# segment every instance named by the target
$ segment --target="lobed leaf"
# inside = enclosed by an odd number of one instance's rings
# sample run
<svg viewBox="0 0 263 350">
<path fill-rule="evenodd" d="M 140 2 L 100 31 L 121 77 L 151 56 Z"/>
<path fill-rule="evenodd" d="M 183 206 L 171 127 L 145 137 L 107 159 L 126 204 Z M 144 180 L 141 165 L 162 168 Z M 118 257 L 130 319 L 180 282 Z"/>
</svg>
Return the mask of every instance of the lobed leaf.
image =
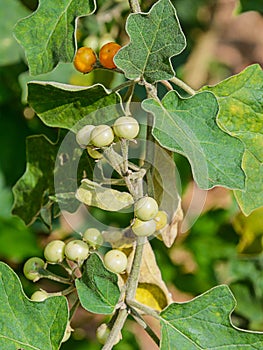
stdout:
<svg viewBox="0 0 263 350">
<path fill-rule="evenodd" d="M 104 124 L 118 117 L 119 115 L 118 108 L 119 100 L 119 96 L 113 93 L 109 93 L 103 86 L 99 84 L 89 87 L 83 87 L 63 84 L 59 83 L 39 82 L 32 82 L 28 84 L 28 102 L 43 122 L 47 125 L 53 127 L 58 127 L 72 130 L 76 132 L 85 124 Z"/>
<path fill-rule="evenodd" d="M 240 73 L 227 79 L 224 81 L 214 86 L 204 88 L 214 93 L 218 101 L 220 107 L 217 121 L 219 126 L 226 132 L 242 141 L 245 147 L 245 151 L 243 155 L 242 167 L 246 175 L 245 191 L 235 191 L 235 195 L 240 206 L 243 212 L 248 215 L 255 209 L 263 205 L 263 155 L 262 151 L 263 145 L 263 71 L 259 65 L 253 65 L 248 67 Z"/>
<path fill-rule="evenodd" d="M 244 150 L 242 142 L 230 136 L 219 128 L 216 123 L 216 116 L 218 112 L 218 106 L 216 98 L 212 93 L 206 92 L 202 92 L 186 99 L 181 98 L 176 91 L 171 91 L 166 94 L 160 103 L 151 98 L 142 102 L 143 108 L 153 114 L 155 118 L 153 129 L 153 135 L 163 147 L 172 151 L 180 153 L 187 157 L 191 165 L 194 178 L 200 188 L 208 189 L 214 186 L 223 186 L 235 189 L 244 189 L 245 176 L 241 168 L 242 157 Z"/>
<path fill-rule="evenodd" d="M 160 349 L 163 350 L 177 348 L 181 350 L 211 350 L 222 349 L 229 350 L 262 349 L 263 345 L 263 333 L 244 331 L 233 326 L 230 319 L 230 315 L 236 305 L 235 300 L 229 288 L 225 284 L 214 288 L 194 299 L 185 303 L 174 303 L 169 305 L 165 310 L 161 312 L 161 319 L 162 337 Z"/>
<path fill-rule="evenodd" d="M 0 312 L 1 316 L 0 327 L 0 346 L 1 350 L 19 349 L 30 350 L 58 350 L 66 328 L 68 318 L 68 305 L 65 297 L 51 297 L 42 302 L 34 302 L 29 300 L 24 293 L 19 278 L 9 266 L 0 261 Z"/>
<path fill-rule="evenodd" d="M 18 41 L 25 50 L 31 75 L 36 75 L 45 73 L 52 70 L 60 61 L 69 62 L 73 60 L 75 50 L 74 45 L 75 41 L 74 37 L 77 17 L 90 14 L 95 10 L 95 4 L 94 0 L 64 0 L 60 1 L 46 0 L 40 0 L 37 10 L 31 15 L 19 21 L 15 28 L 15 35 Z"/>
<path fill-rule="evenodd" d="M 83 273 L 81 278 L 76 281 L 76 286 L 79 298 L 82 306 L 87 310 L 94 313 L 103 314 L 111 314 L 114 310 L 115 306 L 119 300 L 120 292 L 118 286 L 118 278 L 116 274 L 109 271 L 105 268 L 103 263 L 101 259 L 97 253 L 92 253 L 86 261 L 84 267 Z"/>
<path fill-rule="evenodd" d="M 44 195 L 54 194 L 54 169 L 55 161 L 59 145 L 51 143 L 44 135 L 32 136 L 27 138 L 26 149 L 27 147 L 27 165 L 26 170 L 22 177 L 17 182 L 13 188 L 14 199 L 13 210 L 13 214 L 20 216 L 27 225 L 33 222 L 44 204 Z"/>
<path fill-rule="evenodd" d="M 124 71 L 126 77 L 129 79 L 143 78 L 150 82 L 166 79 L 170 79 L 175 75 L 170 60 L 171 57 L 179 54 L 186 47 L 186 41 L 177 17 L 176 11 L 170 0 L 158 0 L 148 13 L 142 13 L 130 14 L 127 20 L 126 29 L 131 41 L 128 45 L 122 48 L 116 55 L 114 60 L 117 66 Z"/>
</svg>

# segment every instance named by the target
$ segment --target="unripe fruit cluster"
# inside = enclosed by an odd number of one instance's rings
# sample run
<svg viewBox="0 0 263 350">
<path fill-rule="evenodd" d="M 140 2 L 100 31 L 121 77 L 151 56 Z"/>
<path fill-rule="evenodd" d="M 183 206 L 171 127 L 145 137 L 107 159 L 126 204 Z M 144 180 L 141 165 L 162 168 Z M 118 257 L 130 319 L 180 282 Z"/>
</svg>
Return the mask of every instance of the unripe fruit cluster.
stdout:
<svg viewBox="0 0 263 350">
<path fill-rule="evenodd" d="M 92 71 L 95 67 L 97 63 L 97 57 L 95 53 L 92 48 L 88 47 L 82 47 L 77 50 L 73 63 L 76 69 L 83 73 L 88 73 Z M 114 42 L 109 42 L 101 47 L 99 54 L 99 61 L 101 65 L 105 68 L 110 69 L 115 69 L 116 67 L 114 61 L 114 57 L 121 47 L 120 45 Z"/>
<path fill-rule="evenodd" d="M 167 214 L 163 211 L 159 211 L 158 205 L 154 198 L 146 196 L 141 198 L 135 203 L 134 210 L 135 218 L 132 224 L 132 229 L 135 235 L 140 236 L 149 236 L 155 233 L 155 232 L 164 228 L 167 223 Z"/>
<path fill-rule="evenodd" d="M 99 247 L 103 244 L 103 237 L 100 231 L 95 228 L 88 228 L 84 233 L 82 239 L 76 239 L 72 240 L 67 243 L 61 240 L 54 240 L 49 242 L 46 246 L 44 250 L 44 255 L 46 262 L 42 259 L 37 257 L 33 257 L 27 260 L 24 266 L 23 271 L 26 278 L 30 280 L 35 281 L 39 280 L 42 276 L 41 271 L 45 269 L 47 264 L 60 264 L 66 258 L 79 264 L 80 265 L 88 258 L 91 248 L 95 249 Z"/>
<path fill-rule="evenodd" d="M 88 154 L 93 158 L 98 159 L 102 157 L 102 154 L 98 150 L 98 149 L 109 146 L 114 140 L 115 136 L 125 139 L 130 140 L 134 139 L 138 135 L 139 131 L 139 125 L 136 119 L 132 117 L 128 116 L 123 116 L 116 119 L 112 127 L 103 124 L 98 126 L 90 125 L 86 125 L 79 130 L 76 135 L 76 140 L 78 144 L 82 147 L 87 148 Z"/>
</svg>

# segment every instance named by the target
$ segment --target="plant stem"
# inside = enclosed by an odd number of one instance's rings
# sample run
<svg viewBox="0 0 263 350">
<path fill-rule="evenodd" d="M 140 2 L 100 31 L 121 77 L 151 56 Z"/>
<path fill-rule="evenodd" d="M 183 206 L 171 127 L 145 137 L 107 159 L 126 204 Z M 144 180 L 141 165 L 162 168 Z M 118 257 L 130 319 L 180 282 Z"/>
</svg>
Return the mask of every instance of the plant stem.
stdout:
<svg viewBox="0 0 263 350">
<path fill-rule="evenodd" d="M 136 242 L 134 257 L 130 274 L 129 275 L 127 283 L 127 288 L 126 299 L 128 306 L 135 299 L 136 291 L 138 284 L 139 277 L 142 258 L 144 245 L 147 239 L 146 237 L 137 237 Z"/>
<path fill-rule="evenodd" d="M 140 4 L 139 4 L 138 0 L 129 0 L 129 4 L 132 11 L 132 12 L 137 13 L 137 12 L 141 12 Z"/>
<path fill-rule="evenodd" d="M 118 337 L 119 333 L 123 327 L 125 322 L 128 315 L 128 312 L 126 308 L 122 309 L 119 309 L 118 311 L 118 315 L 114 323 L 110 333 L 105 344 L 102 349 L 103 350 L 111 350 L 115 344 L 116 340 Z"/>
<path fill-rule="evenodd" d="M 52 280 L 60 283 L 67 284 L 72 284 L 72 281 L 70 279 L 64 278 L 53 273 L 44 269 L 41 269 L 40 268 L 39 273 L 40 278 L 44 278 Z"/>
<path fill-rule="evenodd" d="M 159 320 L 160 320 L 159 312 L 146 305 L 142 304 L 138 302 L 134 299 L 133 300 L 129 300 L 129 305 L 130 307 L 138 309 L 146 314 L 151 316 Z"/>
<path fill-rule="evenodd" d="M 132 80 L 128 80 L 112 89 L 111 92 L 113 93 L 123 89 L 132 85 L 134 85 L 134 81 Z"/>
<path fill-rule="evenodd" d="M 154 332 L 147 324 L 142 317 L 135 309 L 131 309 L 131 314 L 137 323 L 143 327 L 144 329 L 157 345 L 159 346 L 159 343 L 160 341 L 158 337 Z"/>
<path fill-rule="evenodd" d="M 192 96 L 196 94 L 196 91 L 193 89 L 188 85 L 184 82 L 178 78 L 177 77 L 173 77 L 170 81 L 181 88 L 185 91 L 190 95 L 192 95 Z"/>
</svg>

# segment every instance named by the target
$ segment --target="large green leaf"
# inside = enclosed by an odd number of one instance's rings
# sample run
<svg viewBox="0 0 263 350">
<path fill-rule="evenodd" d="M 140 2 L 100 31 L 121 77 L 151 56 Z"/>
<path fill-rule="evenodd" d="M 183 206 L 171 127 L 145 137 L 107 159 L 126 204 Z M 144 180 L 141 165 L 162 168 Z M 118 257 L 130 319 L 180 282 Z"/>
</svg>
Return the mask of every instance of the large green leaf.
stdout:
<svg viewBox="0 0 263 350">
<path fill-rule="evenodd" d="M 68 305 L 65 297 L 51 297 L 42 302 L 33 302 L 28 299 L 23 292 L 21 284 L 17 276 L 9 266 L 0 261 L 0 312 L 1 316 L 0 327 L 0 346 L 1 350 L 13 350 L 17 349 L 32 350 L 58 350 L 66 328 L 68 318 Z"/>
<path fill-rule="evenodd" d="M 81 279 L 76 280 L 76 285 L 80 301 L 82 306 L 87 310 L 94 313 L 103 314 L 111 314 L 113 311 L 119 299 L 120 293 L 117 282 L 119 281 L 117 275 L 109 271 L 105 268 L 103 263 L 100 257 L 96 253 L 92 253 L 86 261 Z"/>
<path fill-rule="evenodd" d="M 175 91 L 168 92 L 161 102 L 151 99 L 143 101 L 143 108 L 148 111 L 153 113 L 155 118 L 153 130 L 153 134 L 162 146 L 174 152 L 178 152 L 186 156 L 191 164 L 194 177 L 199 187 L 207 189 L 217 185 L 238 189 L 244 189 L 244 174 L 241 168 L 242 156 L 244 151 L 242 142 L 230 136 L 219 128 L 216 123 L 216 117 L 218 110 L 218 106 L 217 101 L 214 95 L 208 92 L 203 92 L 186 99 L 181 98 Z"/>
<path fill-rule="evenodd" d="M 52 143 L 43 135 L 28 137 L 27 140 L 27 167 L 25 172 L 15 185 L 13 188 L 14 198 L 13 214 L 20 216 L 26 224 L 30 224 L 38 214 L 45 200 L 43 195 L 50 195 L 54 193 L 54 169 L 55 161 L 58 149 L 58 145 Z"/>
<path fill-rule="evenodd" d="M 236 305 L 235 299 L 227 286 L 222 285 L 214 288 L 189 302 L 183 303 L 174 303 L 168 306 L 161 314 L 162 339 L 160 350 L 173 349 L 177 348 L 181 350 L 200 350 L 217 349 L 234 350 L 257 349 L 259 350 L 263 348 L 263 333 L 249 332 L 235 328 L 232 324 L 229 316 L 234 309 Z"/>
<path fill-rule="evenodd" d="M 74 36 L 77 17 L 90 14 L 95 10 L 95 5 L 94 0 L 63 0 L 59 1 L 47 0 L 43 0 L 39 2 L 39 8 L 31 15 L 19 21 L 15 28 L 15 34 L 18 41 L 25 49 L 31 75 L 36 75 L 45 73 L 51 70 L 57 65 L 59 61 L 68 62 L 72 61 L 74 54 Z"/>
<path fill-rule="evenodd" d="M 31 82 L 28 86 L 28 101 L 40 118 L 47 126 L 58 127 L 69 129 L 76 131 L 82 126 L 86 124 L 104 124 L 118 117 L 119 115 L 118 109 L 119 97 L 117 94 L 110 94 L 102 85 L 98 84 L 91 87 L 82 87 L 57 83 L 39 82 Z"/>
<path fill-rule="evenodd" d="M 16 41 L 13 35 L 13 28 L 18 19 L 28 15 L 31 12 L 23 6 L 19 0 L 1 0 L 0 5 L 1 20 L 0 23 L 0 40 L 1 44 L 0 49 L 0 65 L 9 65 L 18 62 L 21 58 L 23 54 L 21 48 Z"/>
<path fill-rule="evenodd" d="M 259 65 L 251 65 L 239 74 L 231 77 L 220 83 L 214 86 L 205 88 L 214 93 L 217 98 L 219 105 L 218 125 L 225 131 L 231 135 L 241 140 L 244 144 L 246 149 L 244 154 L 242 166 L 246 175 L 246 184 L 245 191 L 235 191 L 235 195 L 242 210 L 246 215 L 250 214 L 253 210 L 263 205 L 263 107 L 263 71 Z"/>
<path fill-rule="evenodd" d="M 129 34 L 131 42 L 117 53 L 115 60 L 117 66 L 124 71 L 127 78 L 132 79 L 143 77 L 150 82 L 172 78 L 174 75 L 170 60 L 172 56 L 177 55 L 185 48 L 186 42 L 177 17 L 175 8 L 169 0 L 159 0 L 151 9 L 149 13 L 130 14 L 127 21 L 127 33 Z"/>
</svg>

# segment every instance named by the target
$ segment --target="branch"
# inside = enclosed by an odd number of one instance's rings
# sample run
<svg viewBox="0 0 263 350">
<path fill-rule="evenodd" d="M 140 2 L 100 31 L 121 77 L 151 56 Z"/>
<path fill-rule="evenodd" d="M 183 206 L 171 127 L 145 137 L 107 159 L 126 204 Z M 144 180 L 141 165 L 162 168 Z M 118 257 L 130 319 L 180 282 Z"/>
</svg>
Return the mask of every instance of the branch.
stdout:
<svg viewBox="0 0 263 350">
<path fill-rule="evenodd" d="M 117 318 L 116 318 L 110 333 L 105 344 L 102 349 L 103 350 L 111 350 L 116 343 L 116 339 L 117 339 L 120 332 L 123 327 L 125 322 L 128 315 L 128 312 L 126 308 L 122 309 L 119 309 Z"/>
<path fill-rule="evenodd" d="M 196 91 L 193 89 L 188 85 L 184 82 L 178 78 L 177 77 L 173 77 L 170 81 L 181 88 L 185 91 L 190 95 L 192 95 L 192 96 L 196 94 Z"/>
<path fill-rule="evenodd" d="M 132 11 L 132 12 L 137 13 L 137 12 L 141 12 L 140 4 L 139 4 L 138 0 L 129 0 L 129 4 Z"/>
</svg>

